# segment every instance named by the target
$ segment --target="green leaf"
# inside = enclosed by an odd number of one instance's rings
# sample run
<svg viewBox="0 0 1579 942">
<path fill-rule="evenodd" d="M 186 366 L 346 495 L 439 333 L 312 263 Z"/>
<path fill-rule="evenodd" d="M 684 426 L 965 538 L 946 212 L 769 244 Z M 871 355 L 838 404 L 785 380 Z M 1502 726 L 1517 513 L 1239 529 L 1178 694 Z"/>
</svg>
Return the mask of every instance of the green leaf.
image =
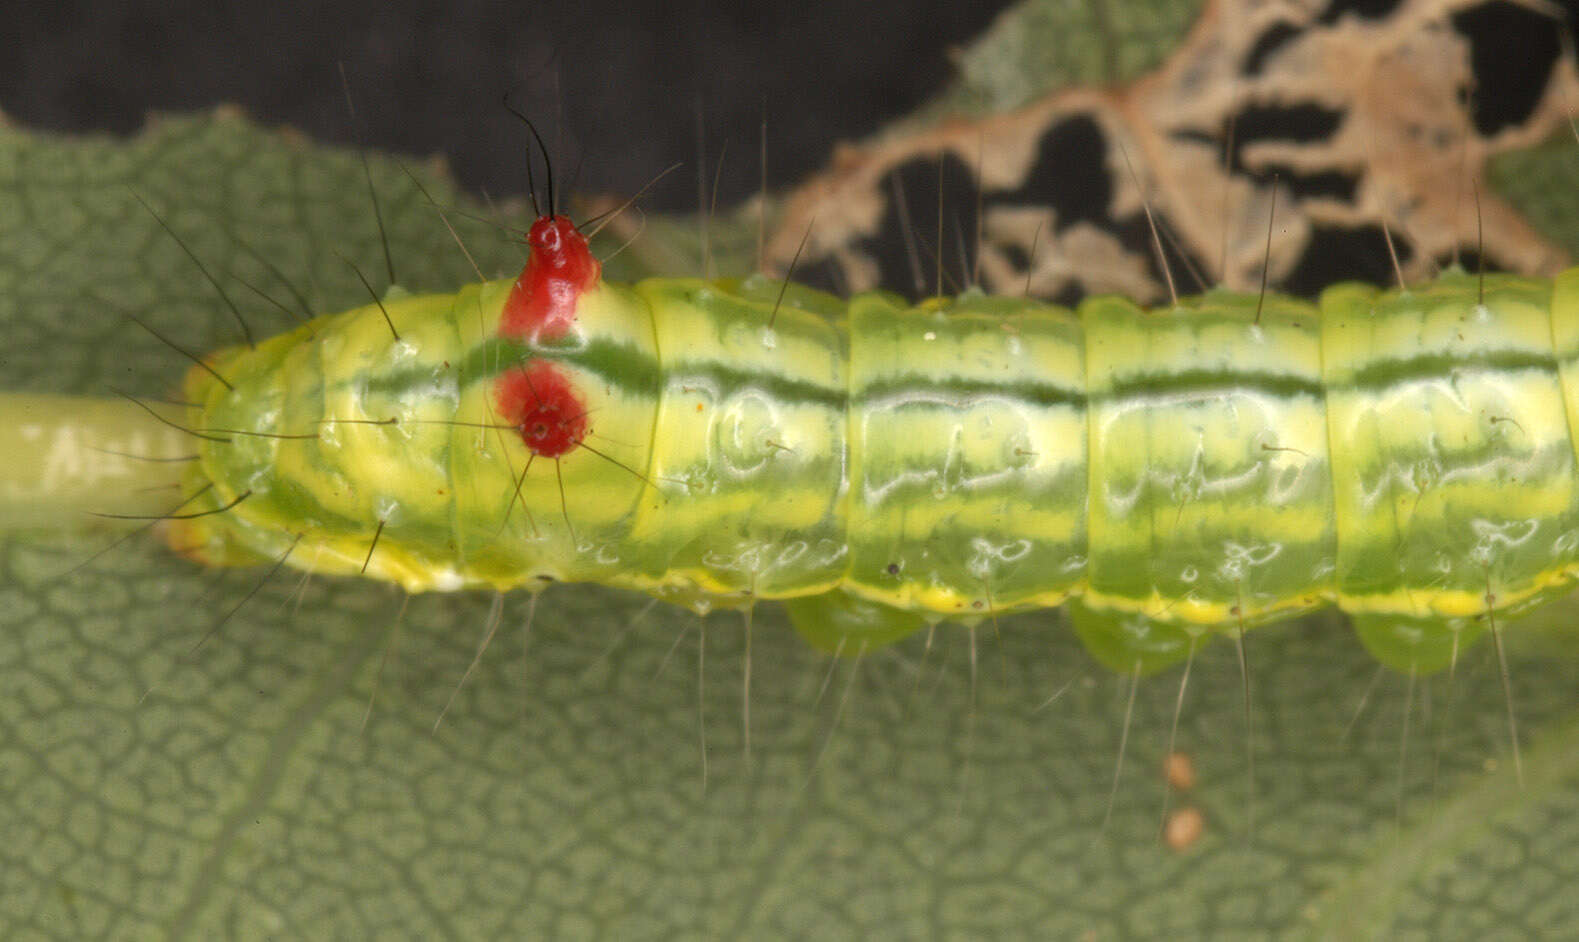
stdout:
<svg viewBox="0 0 1579 942">
<path fill-rule="evenodd" d="M 1204 3 L 1161 0 L 1134 0 L 1124 3 L 1070 3 L 1065 0 L 1027 0 L 1001 14 L 959 57 L 959 80 L 938 102 L 939 110 L 966 110 L 989 114 L 1025 106 L 1041 95 L 1065 86 L 1082 85 L 1095 87 L 1131 81 L 1157 66 L 1196 20 Z"/>
<path fill-rule="evenodd" d="M 750 762 L 740 734 L 744 628 L 738 615 L 693 616 L 597 587 L 559 586 L 541 598 L 528 640 L 529 598 L 506 598 L 503 629 L 434 729 L 481 639 L 492 599 L 470 594 L 403 598 L 376 584 L 200 569 L 141 537 L 75 570 L 107 536 L 10 534 L 0 551 L 0 933 L 4 938 L 499 938 L 607 936 L 1022 937 L 1574 935 L 1579 917 L 1567 900 L 1579 847 L 1575 661 L 1504 626 L 1526 774 L 1522 789 L 1512 777 L 1502 682 L 1490 644 L 1469 652 L 1453 678 L 1410 679 L 1379 671 L 1338 616 L 1325 616 L 1250 632 L 1249 742 L 1238 654 L 1229 643 L 1204 648 L 1193 665 L 1177 738 L 1199 781 L 1169 804 L 1201 811 L 1205 836 L 1181 853 L 1163 845 L 1164 763 L 1181 670 L 1142 680 L 1132 702 L 1123 775 L 1113 784 L 1131 682 L 1095 664 L 1055 612 L 935 635 L 835 662 L 797 640 L 778 606 L 759 609 L 753 632 Z M 315 312 L 361 303 L 367 292 L 338 252 L 382 287 L 382 256 L 358 159 L 223 115 L 164 121 L 130 141 L 66 139 L 0 130 L 0 335 L 9 388 L 36 392 L 169 394 L 187 363 L 123 316 L 130 312 L 194 351 L 236 342 L 240 329 L 203 276 L 132 194 L 155 208 L 219 280 L 258 332 L 284 327 L 286 316 L 240 283 L 243 277 L 289 306 L 293 292 L 236 238 L 287 275 Z M 420 192 L 391 160 L 371 162 L 400 282 L 413 289 L 448 289 L 475 275 Z M 490 225 L 451 215 L 487 275 L 510 272 L 520 256 Z M 421 177 L 441 204 L 463 202 L 439 177 Z"/>
</svg>

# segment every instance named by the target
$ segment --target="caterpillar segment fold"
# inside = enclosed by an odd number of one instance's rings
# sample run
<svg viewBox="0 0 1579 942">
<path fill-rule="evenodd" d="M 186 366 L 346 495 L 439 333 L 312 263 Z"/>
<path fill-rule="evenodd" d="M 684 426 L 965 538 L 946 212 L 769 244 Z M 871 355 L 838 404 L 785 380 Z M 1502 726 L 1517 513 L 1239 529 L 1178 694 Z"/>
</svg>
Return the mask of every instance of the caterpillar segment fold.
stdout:
<svg viewBox="0 0 1579 942">
<path fill-rule="evenodd" d="M 1116 297 L 1092 297 L 1074 309 L 976 293 L 912 305 L 883 292 L 842 299 L 774 280 L 653 279 L 629 285 L 606 282 L 583 237 L 565 217 L 545 216 L 529 232 L 530 259 L 518 279 L 469 285 L 452 295 L 404 296 L 323 318 L 249 348 L 226 349 L 186 376 L 190 427 L 205 434 L 186 484 L 201 509 L 231 510 L 173 522 L 170 544 L 216 566 L 281 559 L 318 572 L 373 576 L 418 591 L 596 581 L 701 610 L 785 599 L 798 629 L 822 649 L 865 650 L 943 621 L 966 622 L 1071 603 L 1073 626 L 1096 657 L 1122 671 L 1152 672 L 1187 657 L 1197 642 L 1336 604 L 1381 662 L 1418 674 L 1444 667 L 1488 627 L 1565 591 L 1579 566 L 1579 268 L 1551 280 L 1453 274 L 1404 292 L 1338 284 L 1314 302 L 1214 291 L 1153 311 Z"/>
</svg>

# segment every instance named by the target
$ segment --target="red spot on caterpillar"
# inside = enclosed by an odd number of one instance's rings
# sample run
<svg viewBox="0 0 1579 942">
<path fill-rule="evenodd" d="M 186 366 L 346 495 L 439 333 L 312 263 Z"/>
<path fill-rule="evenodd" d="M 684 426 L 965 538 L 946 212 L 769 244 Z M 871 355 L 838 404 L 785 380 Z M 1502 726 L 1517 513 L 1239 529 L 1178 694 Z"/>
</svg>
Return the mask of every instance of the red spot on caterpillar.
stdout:
<svg viewBox="0 0 1579 942">
<path fill-rule="evenodd" d="M 536 360 L 501 374 L 496 382 L 496 399 L 499 412 L 506 422 L 518 429 L 525 444 L 536 455 L 555 459 L 575 449 L 587 435 L 586 410 L 569 380 L 553 364 Z"/>
<path fill-rule="evenodd" d="M 601 276 L 601 265 L 590 251 L 587 241 L 567 216 L 541 216 L 530 229 L 526 240 L 531 250 L 529 260 L 516 280 L 504 305 L 499 330 L 502 336 L 530 340 L 553 339 L 567 332 L 575 320 L 577 301 L 582 292 L 595 286 Z"/>
</svg>

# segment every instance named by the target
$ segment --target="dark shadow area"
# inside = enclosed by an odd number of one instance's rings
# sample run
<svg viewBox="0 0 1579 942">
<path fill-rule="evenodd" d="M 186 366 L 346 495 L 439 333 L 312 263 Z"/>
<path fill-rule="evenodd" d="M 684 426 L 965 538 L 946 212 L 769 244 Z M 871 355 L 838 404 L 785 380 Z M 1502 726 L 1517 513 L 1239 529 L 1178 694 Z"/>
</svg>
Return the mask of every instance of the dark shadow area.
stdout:
<svg viewBox="0 0 1579 942">
<path fill-rule="evenodd" d="M 835 142 L 863 137 L 938 93 L 953 76 L 946 50 L 969 43 L 1009 3 L 939 4 L 918 16 L 914 4 L 882 0 L 839 0 L 811 5 L 782 0 L 720 4 L 691 0 L 580 0 L 576 3 L 482 0 L 315 3 L 216 4 L 199 0 L 66 0 L 56 3 L 12 3 L 0 20 L 0 108 L 22 125 L 56 130 L 133 132 L 151 111 L 184 112 L 235 102 L 264 123 L 292 126 L 319 140 L 355 143 L 338 72 L 343 62 L 368 147 L 420 156 L 443 154 L 464 187 L 497 195 L 524 193 L 527 132 L 501 105 L 506 94 L 543 129 L 564 180 L 583 192 L 633 193 L 676 160 L 688 165 L 653 189 L 646 205 L 663 212 L 697 208 L 698 125 L 705 140 L 708 185 L 721 150 L 725 151 L 718 201 L 727 206 L 753 195 L 760 185 L 759 140 L 762 117 L 768 117 L 769 181 L 781 188 L 823 166 Z"/>
</svg>

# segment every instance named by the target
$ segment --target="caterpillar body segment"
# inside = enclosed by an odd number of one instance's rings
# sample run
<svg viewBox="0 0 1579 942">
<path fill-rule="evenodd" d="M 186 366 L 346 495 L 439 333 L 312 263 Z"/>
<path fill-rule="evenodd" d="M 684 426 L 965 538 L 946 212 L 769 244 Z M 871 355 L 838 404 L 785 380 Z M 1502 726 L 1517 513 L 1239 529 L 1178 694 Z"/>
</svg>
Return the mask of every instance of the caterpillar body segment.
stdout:
<svg viewBox="0 0 1579 942">
<path fill-rule="evenodd" d="M 1072 623 L 1096 656 L 1122 670 L 1154 670 L 1185 657 L 1200 640 L 1336 603 L 1380 661 L 1406 671 L 1442 668 L 1494 618 L 1512 616 L 1562 591 L 1579 566 L 1579 269 L 1550 280 L 1456 274 L 1406 292 L 1339 284 L 1315 302 L 1213 291 L 1152 312 L 1117 297 L 1090 298 L 1075 309 L 976 293 L 910 305 L 882 292 L 841 299 L 771 280 L 653 279 L 628 286 L 604 282 L 582 236 L 563 217 L 544 217 L 530 233 L 531 259 L 518 279 L 469 286 L 453 295 L 389 298 L 214 357 L 185 382 L 203 456 L 187 485 L 210 515 L 175 522 L 171 545 L 212 564 L 281 560 L 312 571 L 376 576 L 415 591 L 589 581 L 634 589 L 701 610 L 785 598 L 797 627 L 820 647 L 891 641 L 928 625 L 1072 603 Z"/>
</svg>

